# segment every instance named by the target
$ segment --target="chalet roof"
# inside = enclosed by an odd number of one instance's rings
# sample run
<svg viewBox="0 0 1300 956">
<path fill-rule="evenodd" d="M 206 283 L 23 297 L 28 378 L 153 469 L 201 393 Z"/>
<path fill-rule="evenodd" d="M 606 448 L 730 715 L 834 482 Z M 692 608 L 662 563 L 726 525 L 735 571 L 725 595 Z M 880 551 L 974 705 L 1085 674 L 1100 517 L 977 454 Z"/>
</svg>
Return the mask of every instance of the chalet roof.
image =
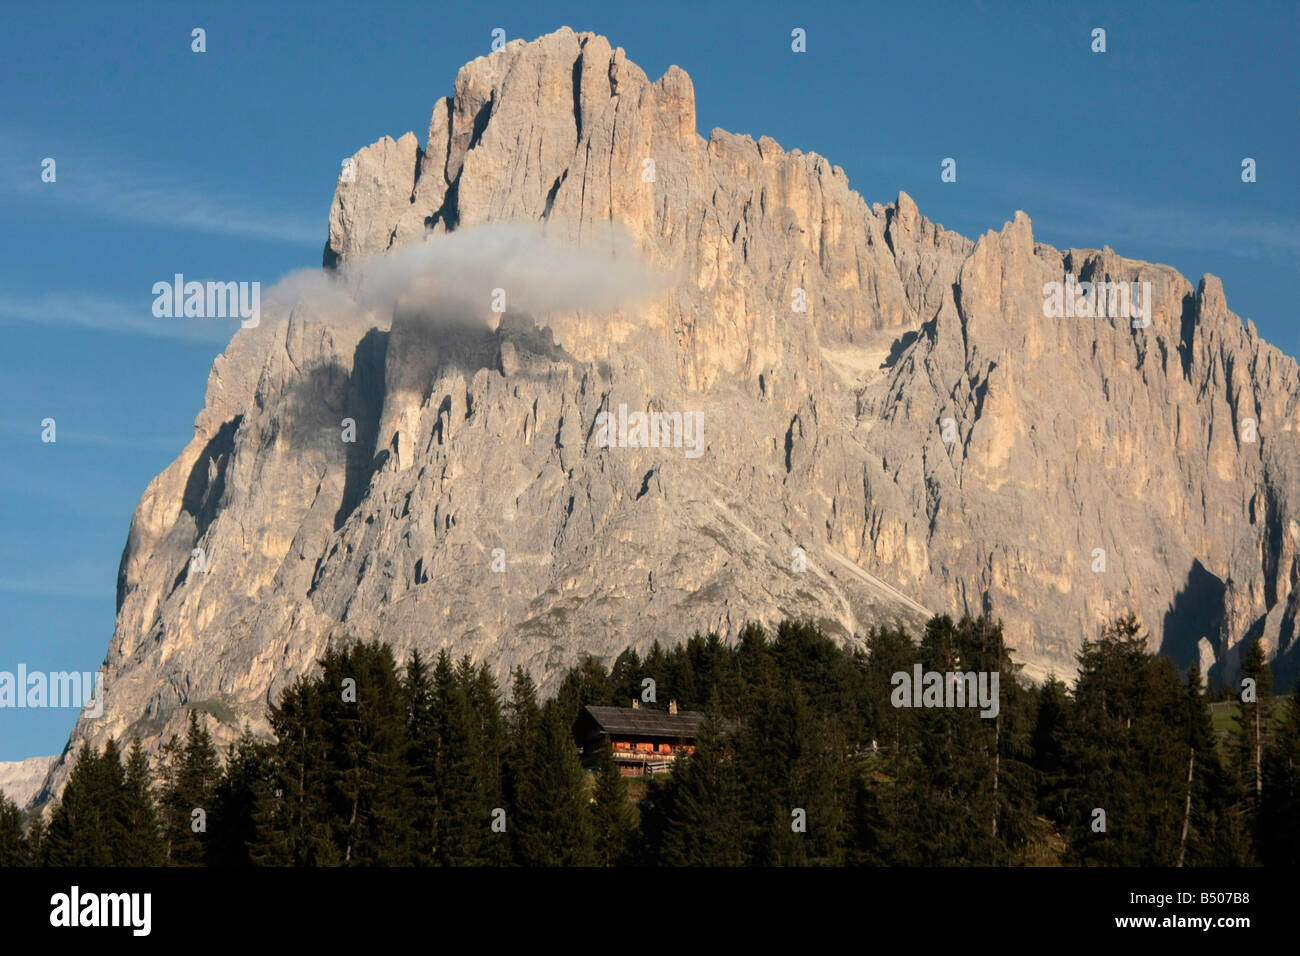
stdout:
<svg viewBox="0 0 1300 956">
<path fill-rule="evenodd" d="M 703 712 L 684 711 L 674 714 L 659 710 L 644 708 L 631 708 L 608 706 L 587 706 L 585 710 L 601 729 L 610 734 L 622 733 L 646 737 L 680 738 L 697 736 L 706 716 Z"/>
</svg>

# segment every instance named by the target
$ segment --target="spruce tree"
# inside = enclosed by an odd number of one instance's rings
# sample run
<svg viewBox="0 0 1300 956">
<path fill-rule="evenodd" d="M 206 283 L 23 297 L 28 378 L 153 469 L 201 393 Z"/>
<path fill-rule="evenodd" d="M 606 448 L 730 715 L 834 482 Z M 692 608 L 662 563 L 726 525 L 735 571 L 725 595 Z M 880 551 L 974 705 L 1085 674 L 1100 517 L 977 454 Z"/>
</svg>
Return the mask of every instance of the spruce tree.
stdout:
<svg viewBox="0 0 1300 956">
<path fill-rule="evenodd" d="M 749 622 L 742 630 L 737 647 L 737 668 L 740 691 L 737 701 L 738 705 L 749 703 L 772 691 L 779 682 L 779 672 L 772 643 L 761 625 Z"/>
<path fill-rule="evenodd" d="M 502 712 L 502 705 L 496 682 L 486 664 L 482 664 L 474 675 L 469 691 L 479 730 L 479 752 L 478 785 L 480 798 L 490 813 L 505 808 L 504 785 L 504 760 L 508 745 L 506 724 Z M 484 865 L 501 866 L 508 865 L 512 859 L 507 835 L 489 829 L 486 841 L 479 847 Z"/>
<path fill-rule="evenodd" d="M 223 867 L 244 867 L 252 865 L 252 849 L 257 840 L 256 815 L 259 800 L 266 800 L 271 780 L 271 748 L 255 738 L 246 725 L 240 738 L 229 746 L 224 768 L 215 792 L 214 808 L 208 842 L 208 865 Z"/>
<path fill-rule="evenodd" d="M 563 719 L 570 722 L 576 719 L 582 708 L 588 705 L 607 705 L 612 703 L 612 684 L 600 660 L 588 654 L 583 656 L 578 665 L 568 671 L 561 683 L 556 699 Z"/>
<path fill-rule="evenodd" d="M 102 757 L 84 741 L 61 797 L 54 809 L 43 841 L 42 854 L 48 866 L 106 867 L 114 865 L 115 844 L 120 835 L 112 815 L 117 795 L 106 792 L 105 781 L 112 779 L 111 767 L 107 773 L 101 769 Z"/>
<path fill-rule="evenodd" d="M 914 852 L 921 865 L 994 864 L 1003 862 L 996 826 L 1000 818 L 998 796 L 1000 781 L 998 728 L 972 708 L 927 707 L 916 712 L 916 748 L 922 772 L 900 780 L 906 804 L 913 807 Z M 919 650 L 924 672 L 998 671 L 996 650 L 988 654 L 985 626 L 966 619 L 956 625 L 948 615 L 929 620 Z"/>
<path fill-rule="evenodd" d="M 415 650 L 407 664 L 402 686 L 406 704 L 407 750 L 405 761 L 408 771 L 408 787 L 412 818 L 411 864 L 419 866 L 432 865 L 435 861 L 437 821 L 440 815 L 437 783 L 439 771 L 439 731 L 434 718 L 433 693 L 433 675 L 419 651 Z"/>
<path fill-rule="evenodd" d="M 488 781 L 484 779 L 483 729 L 475 710 L 473 698 L 474 671 L 466 659 L 452 672 L 449 666 L 443 671 L 444 658 L 440 657 L 435 679 L 441 760 L 438 781 L 440 811 L 436 860 L 441 865 L 466 866 L 480 865 L 486 862 L 486 849 L 491 840 L 490 828 L 492 808 L 488 799 Z"/>
<path fill-rule="evenodd" d="M 658 640 L 655 640 L 642 665 L 642 680 L 648 677 L 655 681 L 657 695 L 662 692 L 669 691 L 671 686 L 670 665 L 670 657 L 663 649 Z M 634 692 L 634 698 L 640 700 L 643 692 L 640 682 Z M 680 695 L 680 688 L 673 688 L 670 693 L 675 696 Z"/>
<path fill-rule="evenodd" d="M 1272 699 L 1272 680 L 1271 669 L 1260 640 L 1257 636 L 1251 640 L 1243 655 L 1241 673 L 1243 689 L 1240 695 L 1240 718 L 1237 749 L 1238 772 L 1252 809 L 1256 806 L 1262 791 L 1263 754 L 1267 743 Z M 1245 688 L 1247 679 L 1253 682 L 1253 695 L 1247 695 Z"/>
<path fill-rule="evenodd" d="M 612 694 L 610 704 L 617 706 L 628 706 L 631 700 L 640 698 L 644 666 L 636 649 L 629 648 L 617 658 L 609 677 Z"/>
<path fill-rule="evenodd" d="M 1187 789 L 1178 865 L 1232 865 L 1232 860 L 1222 858 L 1218 847 L 1221 842 L 1230 784 L 1226 777 L 1216 744 L 1211 714 L 1199 665 L 1194 661 L 1189 670 L 1187 681 Z"/>
<path fill-rule="evenodd" d="M 1064 748 L 1069 725 L 1071 702 L 1065 685 L 1053 672 L 1040 690 L 1031 743 L 1033 754 L 1033 765 L 1038 774 L 1038 796 L 1041 809 L 1053 823 L 1060 825 L 1064 818 L 1064 808 L 1061 801 L 1061 788 L 1065 757 Z"/>
<path fill-rule="evenodd" d="M 279 702 L 269 710 L 268 719 L 275 737 L 269 760 L 269 783 L 256 799 L 254 822 L 257 835 L 249 854 L 254 864 L 266 866 L 312 866 L 337 865 L 339 857 L 330 833 L 330 816 L 327 795 L 328 779 L 331 771 L 322 711 L 320 682 L 301 677 L 282 692 Z"/>
<path fill-rule="evenodd" d="M 507 709 L 507 730 L 508 756 L 505 780 L 508 785 L 508 796 L 512 797 L 519 775 L 518 769 L 538 745 L 540 722 L 540 712 L 535 685 L 530 675 L 518 666 L 512 676 L 511 696 Z"/>
<path fill-rule="evenodd" d="M 125 774 L 120 749 L 111 738 L 105 744 L 103 752 L 96 768 L 98 777 L 96 785 L 102 818 L 106 833 L 112 865 L 124 865 L 133 851 L 133 839 L 129 828 L 132 810 L 125 782 Z"/>
<path fill-rule="evenodd" d="M 0 867 L 24 866 L 29 862 L 30 853 L 19 809 L 13 801 L 0 791 Z"/>
<path fill-rule="evenodd" d="M 128 754 L 124 777 L 125 838 L 122 864 L 130 866 L 162 866 L 166 859 L 166 849 L 152 790 L 152 778 L 147 759 L 137 738 L 133 742 Z"/>
<path fill-rule="evenodd" d="M 413 809 L 408 801 L 410 793 L 406 759 L 408 749 L 406 704 L 391 649 L 380 642 L 353 642 L 323 657 L 319 689 L 322 723 L 327 749 L 326 794 L 331 815 L 327 824 L 341 865 L 404 865 L 411 862 Z"/>
<path fill-rule="evenodd" d="M 220 776 L 218 757 L 210 735 L 199 719 L 197 711 L 191 709 L 184 744 L 171 752 L 174 763 L 169 769 L 169 780 L 162 797 L 163 821 L 168 860 L 172 865 L 197 866 L 206 862 L 206 834 L 215 805 L 215 795 Z"/>
<path fill-rule="evenodd" d="M 33 817 L 28 826 L 26 835 L 27 855 L 27 865 L 37 867 L 47 865 L 46 853 L 48 849 L 45 838 L 47 831 L 47 825 L 43 813 L 38 812 Z"/>
<path fill-rule="evenodd" d="M 686 646 L 680 645 L 674 647 L 665 654 L 660 676 L 652 671 L 647 674 L 656 680 L 656 703 L 666 699 L 676 699 L 682 707 L 689 709 L 697 709 L 703 702 L 695 683 L 695 676 L 691 667 L 691 661 Z M 701 641 L 700 635 L 696 634 L 691 640 Z"/>
<path fill-rule="evenodd" d="M 809 701 L 807 689 L 796 677 L 787 673 L 781 686 L 770 688 L 767 694 L 754 702 L 749 720 L 737 736 L 735 771 L 742 785 L 747 834 L 752 838 L 746 854 L 755 865 L 787 865 L 832 864 L 840 862 L 848 821 L 845 811 L 848 797 L 847 743 L 833 715 L 820 716 Z"/>
<path fill-rule="evenodd" d="M 737 699 L 741 692 L 739 674 L 734 654 L 717 633 L 712 632 L 702 639 L 696 637 L 687 647 L 697 699 L 693 708 L 731 715 L 736 712 Z"/>
<path fill-rule="evenodd" d="M 678 761 L 667 782 L 653 781 L 647 800 L 650 820 L 650 837 L 653 857 L 660 866 L 743 866 L 749 862 L 747 847 L 751 840 L 745 809 L 745 790 L 734 748 L 711 722 L 706 722 L 697 741 L 694 753 Z M 771 811 L 772 806 L 764 801 L 764 811 Z"/>
<path fill-rule="evenodd" d="M 637 825 L 637 816 L 629 800 L 628 784 L 613 758 L 608 742 L 600 752 L 595 781 L 594 799 L 591 805 L 592 825 L 594 836 L 594 861 L 596 865 L 609 867 L 623 865 L 628 859 Z"/>
<path fill-rule="evenodd" d="M 1257 843 L 1260 860 L 1268 866 L 1300 867 L 1300 683 L 1296 684 L 1287 700 L 1284 718 L 1267 751 L 1263 763 L 1263 782 L 1257 826 Z"/>
<path fill-rule="evenodd" d="M 516 740 L 515 752 L 522 761 L 514 770 L 513 813 L 509 817 L 517 864 L 528 866 L 584 866 L 593 864 L 591 821 L 586 782 L 569 726 L 554 702 L 549 702 L 535 722 L 535 727 Z"/>
<path fill-rule="evenodd" d="M 917 712 L 910 708 L 893 707 L 891 700 L 894 674 L 902 672 L 911 676 L 914 664 L 920 660 L 918 648 L 901 629 L 880 628 L 870 632 L 867 642 L 868 648 L 863 684 L 864 706 L 864 725 L 861 743 L 865 745 L 875 744 L 874 752 L 889 758 L 899 758 L 916 739 Z"/>
<path fill-rule="evenodd" d="M 1073 862 L 1129 866 L 1176 866 L 1186 805 L 1189 715 L 1186 690 L 1171 661 L 1147 652 L 1147 640 L 1135 618 L 1129 614 L 1108 625 L 1099 641 L 1085 643 L 1080 655 L 1080 673 L 1075 689 L 1074 718 L 1067 748 L 1066 836 Z M 1105 831 L 1101 831 L 1097 809 L 1105 812 Z"/>
</svg>

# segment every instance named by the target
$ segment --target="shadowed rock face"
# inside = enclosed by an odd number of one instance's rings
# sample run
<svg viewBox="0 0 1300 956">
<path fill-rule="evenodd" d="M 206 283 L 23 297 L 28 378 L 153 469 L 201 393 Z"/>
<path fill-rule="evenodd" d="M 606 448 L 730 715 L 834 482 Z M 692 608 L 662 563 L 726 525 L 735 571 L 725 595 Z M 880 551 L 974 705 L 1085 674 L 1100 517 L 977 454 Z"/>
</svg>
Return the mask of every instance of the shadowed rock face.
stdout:
<svg viewBox="0 0 1300 956">
<path fill-rule="evenodd" d="M 69 746 L 140 735 L 149 749 L 182 729 L 189 706 L 211 713 L 219 742 L 244 724 L 265 730 L 264 709 L 337 638 L 383 636 L 400 655 L 444 647 L 490 663 L 500 679 L 520 664 L 546 686 L 586 651 L 605 656 L 714 629 L 732 635 L 746 620 L 806 616 L 847 642 L 879 623 L 919 624 L 932 611 L 991 611 L 1033 676 L 1071 672 L 1078 643 L 1119 611 L 1136 609 L 1158 647 L 1231 676 L 1242 637 L 1256 632 L 1294 670 L 1300 456 L 1297 365 L 1228 310 L 1219 279 L 1206 275 L 1195 287 L 1173 269 L 1093 250 L 1059 251 L 1035 242 L 1026 214 L 973 242 L 925 219 L 908 196 L 869 207 L 827 159 L 721 131 L 697 135 L 692 81 L 676 66 L 654 82 L 602 37 L 563 30 L 530 43 L 517 41 L 460 69 L 451 97 L 436 102 L 423 150 L 412 133 L 361 149 L 330 210 L 326 263 L 334 267 L 489 222 L 544 222 L 556 241 L 589 244 L 615 224 L 670 285 L 635 310 L 498 316 L 461 325 L 430 322 L 416 310 L 326 320 L 309 301 L 239 332 L 214 364 L 192 443 L 143 493 L 121 561 L 117 627 L 106 657 L 106 717 L 78 723 Z M 1043 285 L 1065 278 L 1151 283 L 1150 327 L 1134 330 L 1127 318 L 1046 318 Z M 599 447 L 597 416 L 619 408 L 700 415 L 704 449 Z M 67 778 L 66 758 L 50 771 L 47 796 Z M 343 419 L 354 421 L 356 442 L 341 441 Z M 190 570 L 198 547 L 210 570 Z"/>
</svg>

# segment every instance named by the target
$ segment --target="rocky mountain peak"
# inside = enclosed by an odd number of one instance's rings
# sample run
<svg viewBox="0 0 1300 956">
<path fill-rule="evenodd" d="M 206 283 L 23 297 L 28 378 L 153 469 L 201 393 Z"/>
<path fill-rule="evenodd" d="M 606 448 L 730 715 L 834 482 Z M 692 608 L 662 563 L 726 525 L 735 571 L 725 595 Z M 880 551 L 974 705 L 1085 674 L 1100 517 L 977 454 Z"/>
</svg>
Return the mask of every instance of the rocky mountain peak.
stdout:
<svg viewBox="0 0 1300 956">
<path fill-rule="evenodd" d="M 379 635 L 403 655 L 442 648 L 489 663 L 500 679 L 522 665 L 546 688 L 585 652 L 604 657 L 713 630 L 732 638 L 746 621 L 809 617 L 840 641 L 857 642 L 878 623 L 917 627 L 933 612 L 996 614 L 1030 677 L 1071 673 L 1078 643 L 1120 612 L 1135 609 L 1159 648 L 1220 678 L 1233 674 L 1242 639 L 1255 633 L 1294 672 L 1300 537 L 1300 371 L 1228 310 L 1221 282 L 1207 274 L 1195 288 L 1174 269 L 1099 250 L 1058 250 L 1036 241 L 1026 213 L 972 241 L 925 218 L 909 195 L 869 206 L 827 158 L 721 130 L 697 134 L 693 82 L 675 66 L 654 82 L 604 38 L 563 29 L 530 43 L 515 41 L 464 66 L 433 110 L 423 148 L 411 132 L 361 148 L 339 183 L 328 218 L 329 295 L 289 296 L 215 360 L 193 440 L 142 495 L 121 561 L 117 626 L 107 655 L 107 715 L 78 723 L 69 746 L 139 735 L 152 750 L 201 710 L 220 741 L 265 725 L 265 708 L 335 640 Z M 1145 323 L 1069 299 L 1068 314 L 1050 314 L 1047 289 L 1135 287 Z M 441 263 L 390 299 L 361 288 L 416 262 Z M 587 295 L 603 275 L 632 286 L 648 277 L 636 301 L 609 304 Z M 636 416 L 654 416 L 660 442 L 636 441 Z M 67 778 L 67 754 L 50 771 L 47 795 Z"/>
</svg>

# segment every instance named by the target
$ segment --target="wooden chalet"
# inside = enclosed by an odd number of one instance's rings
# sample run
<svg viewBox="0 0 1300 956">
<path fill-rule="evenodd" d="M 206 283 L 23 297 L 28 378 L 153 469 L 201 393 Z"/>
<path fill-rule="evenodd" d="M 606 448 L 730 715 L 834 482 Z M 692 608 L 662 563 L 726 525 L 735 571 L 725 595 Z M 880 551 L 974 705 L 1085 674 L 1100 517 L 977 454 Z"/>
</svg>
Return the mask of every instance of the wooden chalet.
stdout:
<svg viewBox="0 0 1300 956">
<path fill-rule="evenodd" d="M 639 707 L 639 701 L 634 701 L 632 707 L 588 706 L 583 709 L 574 725 L 573 732 L 575 740 L 581 750 L 583 767 L 594 767 L 605 744 L 609 743 L 615 762 L 624 776 L 643 776 L 668 771 L 678 756 L 693 753 L 695 741 L 705 717 L 702 712 L 678 711 L 674 700 L 667 711 Z"/>
</svg>

